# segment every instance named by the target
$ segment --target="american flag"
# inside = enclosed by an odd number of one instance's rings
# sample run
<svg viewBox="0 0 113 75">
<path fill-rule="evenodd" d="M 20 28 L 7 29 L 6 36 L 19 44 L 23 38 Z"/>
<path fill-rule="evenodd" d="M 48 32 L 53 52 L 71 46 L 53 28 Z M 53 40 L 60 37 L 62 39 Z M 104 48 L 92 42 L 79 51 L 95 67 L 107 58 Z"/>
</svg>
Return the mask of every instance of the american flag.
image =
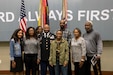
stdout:
<svg viewBox="0 0 113 75">
<path fill-rule="evenodd" d="M 26 31 L 26 22 L 27 24 L 26 19 L 26 14 L 25 7 L 24 0 L 21 0 L 21 4 L 20 15 L 20 29 L 22 29 L 25 33 Z"/>
</svg>

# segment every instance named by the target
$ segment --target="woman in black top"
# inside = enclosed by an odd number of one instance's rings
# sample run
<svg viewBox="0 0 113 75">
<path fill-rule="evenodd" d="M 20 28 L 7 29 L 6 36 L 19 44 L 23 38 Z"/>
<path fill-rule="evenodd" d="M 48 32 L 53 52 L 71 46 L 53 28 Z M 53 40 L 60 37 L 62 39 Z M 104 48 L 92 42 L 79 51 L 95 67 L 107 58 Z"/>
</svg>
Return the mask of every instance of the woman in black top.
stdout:
<svg viewBox="0 0 113 75">
<path fill-rule="evenodd" d="M 39 25 L 36 29 L 37 37 L 40 43 L 41 43 L 42 36 L 43 28 L 40 26 Z M 39 64 L 41 63 L 37 64 L 37 74 L 39 75 Z"/>
<path fill-rule="evenodd" d="M 39 40 L 41 40 L 43 29 L 41 26 L 38 26 L 36 29 L 37 36 Z"/>
</svg>

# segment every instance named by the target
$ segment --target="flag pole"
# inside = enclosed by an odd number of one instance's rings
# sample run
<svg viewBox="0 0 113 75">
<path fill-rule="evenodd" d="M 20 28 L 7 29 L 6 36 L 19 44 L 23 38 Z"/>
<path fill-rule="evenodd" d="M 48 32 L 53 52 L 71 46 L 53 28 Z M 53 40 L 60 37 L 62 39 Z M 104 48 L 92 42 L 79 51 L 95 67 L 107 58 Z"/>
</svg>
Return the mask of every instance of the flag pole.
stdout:
<svg viewBox="0 0 113 75">
<path fill-rule="evenodd" d="M 65 24 L 66 26 L 64 27 L 67 27 L 67 0 L 62 0 L 62 20 L 65 20 Z"/>
<path fill-rule="evenodd" d="M 39 9 L 39 13 L 38 22 L 38 26 L 42 26 L 42 10 L 43 6 L 42 8 L 43 4 L 42 6 L 42 0 L 40 0 Z"/>
</svg>

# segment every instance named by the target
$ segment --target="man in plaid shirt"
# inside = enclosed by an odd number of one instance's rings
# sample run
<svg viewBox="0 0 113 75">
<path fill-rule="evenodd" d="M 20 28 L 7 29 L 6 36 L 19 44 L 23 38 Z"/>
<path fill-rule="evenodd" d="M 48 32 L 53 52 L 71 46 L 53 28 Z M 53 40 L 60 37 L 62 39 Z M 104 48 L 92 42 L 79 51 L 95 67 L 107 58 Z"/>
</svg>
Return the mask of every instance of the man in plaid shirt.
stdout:
<svg viewBox="0 0 113 75">
<path fill-rule="evenodd" d="M 60 20 L 60 29 L 63 33 L 63 38 L 68 41 L 69 45 L 70 44 L 71 38 L 71 33 L 66 27 L 66 21 L 64 20 Z"/>
</svg>

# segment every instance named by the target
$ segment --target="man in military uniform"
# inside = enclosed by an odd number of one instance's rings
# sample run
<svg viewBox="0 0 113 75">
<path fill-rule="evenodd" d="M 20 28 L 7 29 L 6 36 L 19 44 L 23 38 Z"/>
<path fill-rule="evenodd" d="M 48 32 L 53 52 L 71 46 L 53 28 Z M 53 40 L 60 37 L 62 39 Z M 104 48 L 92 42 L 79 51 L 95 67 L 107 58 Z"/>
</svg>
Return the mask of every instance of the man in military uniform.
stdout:
<svg viewBox="0 0 113 75">
<path fill-rule="evenodd" d="M 49 65 L 49 61 L 48 61 L 50 53 L 50 47 L 51 41 L 55 39 L 54 33 L 53 35 L 50 31 L 50 29 L 49 25 L 46 24 L 46 26 L 45 24 L 43 29 L 44 29 L 42 36 L 41 45 L 41 75 L 46 75 L 47 71 L 47 66 L 49 68 L 50 74 L 51 75 L 55 75 L 54 72 L 54 68 L 53 67 Z"/>
</svg>

